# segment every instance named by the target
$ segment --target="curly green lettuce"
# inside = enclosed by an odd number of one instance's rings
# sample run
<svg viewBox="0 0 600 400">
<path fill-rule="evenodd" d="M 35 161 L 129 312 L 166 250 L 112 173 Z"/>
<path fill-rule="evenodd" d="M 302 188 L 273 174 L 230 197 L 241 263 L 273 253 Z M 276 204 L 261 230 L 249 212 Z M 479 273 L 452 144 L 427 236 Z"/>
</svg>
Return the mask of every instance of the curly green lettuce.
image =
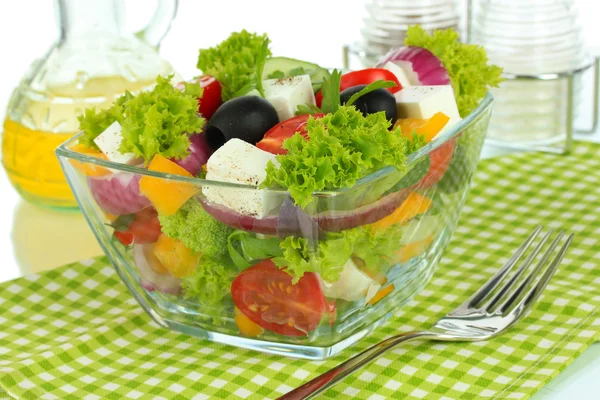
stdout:
<svg viewBox="0 0 600 400">
<path fill-rule="evenodd" d="M 333 282 L 338 281 L 345 264 L 351 256 L 357 236 L 355 231 L 347 231 L 337 234 L 329 234 L 327 240 L 315 242 L 310 241 L 306 238 L 289 236 L 279 243 L 283 253 L 281 257 L 275 257 L 273 260 L 278 267 L 282 268 L 293 277 L 293 283 L 297 282 L 306 272 L 312 272 L 319 273 L 322 279 L 328 282 Z"/>
<path fill-rule="evenodd" d="M 406 155 L 415 148 L 410 140 L 402 137 L 398 129 L 389 132 L 390 124 L 383 113 L 371 114 L 365 117 L 353 106 L 342 106 L 335 112 L 320 119 L 309 118 L 307 125 L 308 141 L 298 133 L 283 142 L 283 148 L 287 150 L 287 154 L 277 156 L 278 166 L 271 162 L 266 167 L 267 176 L 261 187 L 276 187 L 288 190 L 297 205 L 305 207 L 313 201 L 312 193 L 317 191 L 352 187 L 358 179 L 387 166 L 393 166 L 399 171 L 406 170 Z"/>
<path fill-rule="evenodd" d="M 364 263 L 364 268 L 374 276 L 380 273 L 385 274 L 391 266 L 396 265 L 391 256 L 401 247 L 402 238 L 405 232 L 405 227 L 400 224 L 396 224 L 385 230 L 374 230 L 367 226 L 356 228 L 357 239 L 356 239 L 353 251 L 353 255 L 360 258 Z"/>
<path fill-rule="evenodd" d="M 258 238 L 252 233 L 241 231 L 236 231 L 230 235 L 229 252 L 230 258 L 239 270 L 246 269 L 265 259 L 272 259 L 278 267 L 283 269 L 293 277 L 295 283 L 307 272 L 318 272 L 324 280 L 331 282 L 338 280 L 344 265 L 351 256 L 354 243 L 357 236 L 353 231 L 327 234 L 326 240 L 312 241 L 306 238 L 292 236 L 282 239 L 275 237 L 264 237 Z"/>
<path fill-rule="evenodd" d="M 94 109 L 86 109 L 83 115 L 79 117 L 80 128 L 83 132 L 79 142 L 97 149 L 94 139 L 99 135 L 109 126 L 116 121 L 121 125 L 122 142 L 119 149 L 120 153 L 132 153 L 148 162 L 157 154 L 161 155 L 167 158 L 182 158 L 188 155 L 189 137 L 192 133 L 201 132 L 204 125 L 205 120 L 197 115 L 197 99 L 202 97 L 202 88 L 195 84 L 186 84 L 183 91 L 173 87 L 170 82 L 171 77 L 166 78 L 158 76 L 156 85 L 152 91 L 142 92 L 136 95 L 127 92 L 116 100 L 109 109 L 98 111 Z"/>
<path fill-rule="evenodd" d="M 425 48 L 439 58 L 449 74 L 460 114 L 463 118 L 470 114 L 477 106 L 488 90 L 488 87 L 498 87 L 501 81 L 502 68 L 494 65 L 488 65 L 488 58 L 484 49 L 477 45 L 460 43 L 459 35 L 454 29 L 442 30 L 436 30 L 431 36 L 420 26 L 411 26 L 408 30 L 405 45 Z"/>
<path fill-rule="evenodd" d="M 212 48 L 200 50 L 196 67 L 203 72 L 216 78 L 222 86 L 222 97 L 223 101 L 246 94 L 256 87 L 260 93 L 262 78 L 262 68 L 267 57 L 273 55 L 268 48 L 270 41 L 266 35 L 260 35 L 243 30 L 231 34 L 229 38 Z"/>
<path fill-rule="evenodd" d="M 193 274 L 182 279 L 181 284 L 185 298 L 196 300 L 200 305 L 205 307 L 216 308 L 222 307 L 225 299 L 229 296 L 231 284 L 237 273 L 235 269 L 229 267 L 221 260 L 217 258 L 201 257 L 198 265 Z"/>
<path fill-rule="evenodd" d="M 200 202 L 196 199 L 192 198 L 187 202 L 174 214 L 169 216 L 159 215 L 159 220 L 164 234 L 173 239 L 182 241 L 186 247 L 200 254 L 204 258 L 215 258 L 224 256 L 227 252 L 228 237 L 235 230 L 218 221 L 205 211 Z"/>
</svg>

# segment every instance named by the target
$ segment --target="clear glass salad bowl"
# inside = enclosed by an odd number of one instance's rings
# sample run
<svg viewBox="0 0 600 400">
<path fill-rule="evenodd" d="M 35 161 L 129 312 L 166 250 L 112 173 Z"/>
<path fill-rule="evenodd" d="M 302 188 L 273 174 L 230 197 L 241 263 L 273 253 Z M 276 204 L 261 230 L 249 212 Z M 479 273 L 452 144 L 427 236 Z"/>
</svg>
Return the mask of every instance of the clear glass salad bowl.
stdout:
<svg viewBox="0 0 600 400">
<path fill-rule="evenodd" d="M 476 167 L 489 122 L 493 100 L 489 93 L 474 112 L 461 122 L 408 157 L 408 173 L 386 168 L 361 179 L 353 186 L 343 190 L 314 193 L 312 203 L 303 209 L 295 206 L 287 192 L 155 172 L 139 167 L 115 163 L 77 152 L 78 135 L 56 149 L 61 165 L 83 213 L 108 258 L 131 293 L 150 316 L 161 326 L 213 341 L 283 355 L 313 359 L 325 359 L 348 347 L 377 327 L 421 290 L 430 278 L 455 228 Z M 228 225 L 228 245 L 221 255 L 198 265 L 205 272 L 202 279 L 188 279 L 186 270 L 168 271 L 161 267 L 163 253 L 157 252 L 160 243 L 123 245 L 114 234 L 118 227 L 117 213 L 124 215 L 137 211 L 154 212 L 139 187 L 154 187 L 156 193 L 174 201 L 184 193 L 189 200 L 201 205 L 211 218 Z M 211 191 L 232 199 L 260 195 L 272 205 L 272 213 L 261 219 L 244 216 L 224 207 L 210 203 L 204 195 Z M 281 241 L 300 244 L 286 248 L 301 257 L 310 254 L 304 265 L 307 271 L 318 271 L 321 264 L 328 263 L 328 276 L 306 271 L 296 284 L 290 276 L 265 258 L 277 259 Z M 259 325 L 238 311 L 238 307 L 247 307 L 262 318 Z M 198 229 L 191 215 L 178 223 L 192 232 Z M 185 257 L 172 242 L 169 257 Z M 371 241 L 364 241 L 364 232 L 370 233 Z M 396 225 L 385 228 L 391 217 Z M 195 294 L 189 297 L 190 286 Z"/>
</svg>

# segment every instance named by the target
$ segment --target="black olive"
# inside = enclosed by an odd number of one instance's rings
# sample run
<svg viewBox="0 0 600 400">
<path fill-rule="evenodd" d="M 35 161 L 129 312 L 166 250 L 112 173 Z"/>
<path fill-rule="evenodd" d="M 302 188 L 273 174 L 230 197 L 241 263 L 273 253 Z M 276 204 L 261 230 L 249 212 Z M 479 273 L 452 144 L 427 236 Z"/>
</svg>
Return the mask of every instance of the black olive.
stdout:
<svg viewBox="0 0 600 400">
<path fill-rule="evenodd" d="M 255 96 L 242 96 L 228 101 L 220 106 L 211 118 L 207 124 L 205 133 L 209 146 L 215 150 L 222 146 L 226 142 L 231 139 L 236 138 L 243 140 L 254 145 L 261 140 L 266 132 L 279 123 L 279 118 L 276 110 L 268 101 L 261 97 Z"/>
<path fill-rule="evenodd" d="M 396 100 L 394 95 L 384 88 L 380 88 L 366 94 L 358 98 L 353 104 L 363 115 L 373 114 L 381 111 L 385 112 L 386 119 L 390 120 L 393 125 L 398 120 L 397 111 Z M 367 85 L 358 85 L 346 89 L 340 93 L 341 104 L 346 104 L 354 94 L 365 88 Z"/>
</svg>

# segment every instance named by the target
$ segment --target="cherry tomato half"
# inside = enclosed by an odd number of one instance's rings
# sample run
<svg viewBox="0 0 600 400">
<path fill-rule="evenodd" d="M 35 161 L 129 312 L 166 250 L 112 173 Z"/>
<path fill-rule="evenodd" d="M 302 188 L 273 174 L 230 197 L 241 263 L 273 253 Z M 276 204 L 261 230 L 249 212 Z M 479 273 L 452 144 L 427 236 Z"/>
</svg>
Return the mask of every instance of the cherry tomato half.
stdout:
<svg viewBox="0 0 600 400">
<path fill-rule="evenodd" d="M 266 133 L 261 141 L 257 143 L 256 147 L 273 154 L 286 154 L 288 151 L 282 148 L 283 141 L 293 136 L 298 131 L 305 139 L 307 136 L 306 126 L 308 119 L 311 115 L 306 114 L 294 117 L 277 124 Z M 312 115 L 315 119 L 323 118 L 326 114 L 320 113 Z"/>
<path fill-rule="evenodd" d="M 296 284 L 292 284 L 292 277 L 284 271 L 276 267 L 272 260 L 265 260 L 239 274 L 234 280 L 231 287 L 231 293 L 235 306 L 254 323 L 267 330 L 286 336 L 305 336 L 310 332 L 316 329 L 322 318 L 330 309 L 322 291 L 318 275 L 314 273 L 305 273 Z"/>
<path fill-rule="evenodd" d="M 202 98 L 198 100 L 199 104 L 198 112 L 207 120 L 211 118 L 221 104 L 221 84 L 213 77 L 208 75 L 204 75 L 193 80 L 192 83 L 199 83 L 203 90 Z M 182 82 L 174 86 L 177 88 L 183 90 L 184 86 Z"/>
<path fill-rule="evenodd" d="M 357 71 L 352 71 L 341 76 L 340 92 L 348 88 L 360 85 L 367 85 L 379 80 L 390 81 L 395 82 L 397 86 L 386 89 L 392 94 L 401 90 L 402 86 L 395 74 L 388 70 L 381 68 L 370 68 Z M 322 93 L 320 90 L 316 95 L 316 103 L 318 107 L 321 107 L 322 99 Z"/>
<path fill-rule="evenodd" d="M 126 230 L 121 230 L 113 232 L 115 236 L 124 246 L 129 246 L 134 243 L 141 244 L 153 243 L 157 241 L 161 233 L 161 227 L 156 210 L 152 207 L 149 207 L 136 213 L 134 219 Z"/>
</svg>

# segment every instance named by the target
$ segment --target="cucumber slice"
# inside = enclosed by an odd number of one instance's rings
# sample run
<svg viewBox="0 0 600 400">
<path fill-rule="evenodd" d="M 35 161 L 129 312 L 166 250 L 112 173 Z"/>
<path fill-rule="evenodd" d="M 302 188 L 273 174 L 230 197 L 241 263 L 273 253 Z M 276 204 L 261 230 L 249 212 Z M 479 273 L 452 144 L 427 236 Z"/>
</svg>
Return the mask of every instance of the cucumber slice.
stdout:
<svg viewBox="0 0 600 400">
<path fill-rule="evenodd" d="M 263 72 L 262 80 L 282 78 L 293 76 L 306 75 L 310 76 L 313 88 L 315 92 L 319 90 L 324 78 L 331 76 L 328 70 L 313 63 L 286 57 L 274 57 L 267 59 Z"/>
</svg>

